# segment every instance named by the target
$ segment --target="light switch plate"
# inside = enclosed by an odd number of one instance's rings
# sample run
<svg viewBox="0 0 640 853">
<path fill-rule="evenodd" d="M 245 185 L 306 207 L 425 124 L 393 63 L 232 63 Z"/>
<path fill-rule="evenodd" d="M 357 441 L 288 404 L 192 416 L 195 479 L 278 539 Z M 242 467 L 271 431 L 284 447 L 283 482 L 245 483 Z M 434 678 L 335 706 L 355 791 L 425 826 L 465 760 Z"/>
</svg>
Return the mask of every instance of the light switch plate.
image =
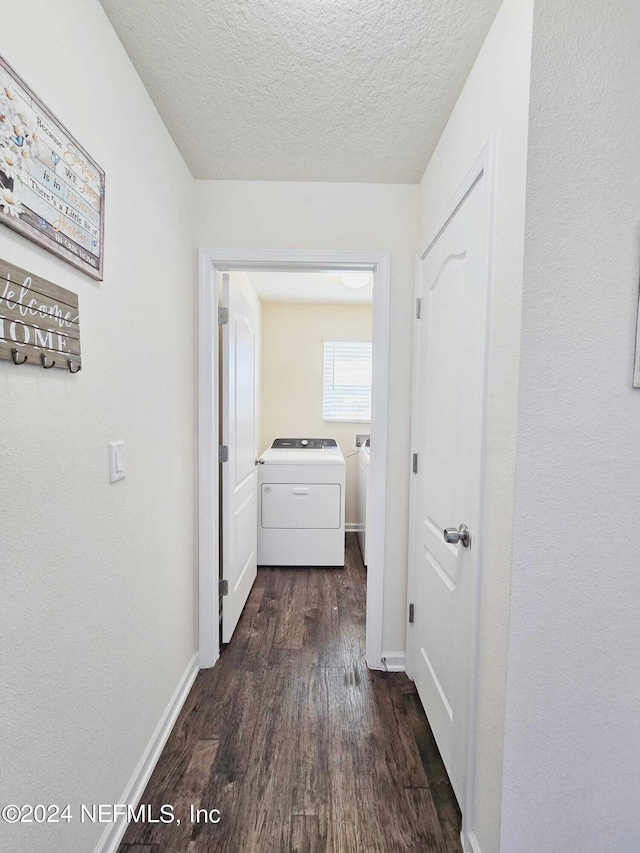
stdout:
<svg viewBox="0 0 640 853">
<path fill-rule="evenodd" d="M 124 479 L 126 474 L 125 441 L 109 442 L 110 477 L 111 483 Z"/>
</svg>

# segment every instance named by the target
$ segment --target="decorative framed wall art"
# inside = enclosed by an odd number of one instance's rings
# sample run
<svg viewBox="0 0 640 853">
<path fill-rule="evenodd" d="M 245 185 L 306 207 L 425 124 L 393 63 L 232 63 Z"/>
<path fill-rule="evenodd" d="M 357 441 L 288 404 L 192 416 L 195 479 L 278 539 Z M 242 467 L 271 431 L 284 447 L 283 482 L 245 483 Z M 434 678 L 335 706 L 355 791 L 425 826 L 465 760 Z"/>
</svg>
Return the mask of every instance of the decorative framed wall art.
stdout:
<svg viewBox="0 0 640 853">
<path fill-rule="evenodd" d="M 104 200 L 105 174 L 95 162 L 4 59 L 0 56 L 0 223 L 4 224 L 98 280 L 103 279 L 104 231 Z"/>
</svg>

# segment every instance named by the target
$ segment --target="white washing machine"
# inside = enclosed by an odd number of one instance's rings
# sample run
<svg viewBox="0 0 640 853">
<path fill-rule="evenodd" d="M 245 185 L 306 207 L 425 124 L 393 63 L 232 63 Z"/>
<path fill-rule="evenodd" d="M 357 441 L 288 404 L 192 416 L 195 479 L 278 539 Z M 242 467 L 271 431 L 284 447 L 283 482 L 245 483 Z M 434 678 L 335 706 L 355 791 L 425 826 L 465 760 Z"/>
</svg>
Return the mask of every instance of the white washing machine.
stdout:
<svg viewBox="0 0 640 853">
<path fill-rule="evenodd" d="M 260 498 L 258 512 L 258 566 L 320 566 L 343 567 L 345 555 L 345 459 L 335 439 L 276 439 L 271 447 L 259 459 L 259 478 Z"/>
</svg>

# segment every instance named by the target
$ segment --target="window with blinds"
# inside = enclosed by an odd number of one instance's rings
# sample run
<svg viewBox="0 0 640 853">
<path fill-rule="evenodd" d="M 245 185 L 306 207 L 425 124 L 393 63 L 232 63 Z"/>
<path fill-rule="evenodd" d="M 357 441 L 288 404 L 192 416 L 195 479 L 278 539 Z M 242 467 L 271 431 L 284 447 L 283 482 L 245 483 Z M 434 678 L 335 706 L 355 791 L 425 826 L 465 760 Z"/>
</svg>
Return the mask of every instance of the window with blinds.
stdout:
<svg viewBox="0 0 640 853">
<path fill-rule="evenodd" d="M 371 420 L 372 350 L 372 342 L 338 342 L 324 341 L 324 384 L 323 417 L 324 421 L 346 421 L 367 422 Z"/>
</svg>

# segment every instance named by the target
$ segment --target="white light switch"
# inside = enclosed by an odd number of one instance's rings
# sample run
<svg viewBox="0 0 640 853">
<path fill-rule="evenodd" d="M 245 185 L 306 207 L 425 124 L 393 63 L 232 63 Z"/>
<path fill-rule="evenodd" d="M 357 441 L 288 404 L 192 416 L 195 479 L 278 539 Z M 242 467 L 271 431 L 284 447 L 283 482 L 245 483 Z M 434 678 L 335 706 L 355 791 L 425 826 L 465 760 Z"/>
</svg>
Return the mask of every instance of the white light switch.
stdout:
<svg viewBox="0 0 640 853">
<path fill-rule="evenodd" d="M 124 441 L 110 442 L 109 447 L 110 469 L 110 480 L 112 483 L 125 478 L 126 473 L 125 446 Z"/>
</svg>

